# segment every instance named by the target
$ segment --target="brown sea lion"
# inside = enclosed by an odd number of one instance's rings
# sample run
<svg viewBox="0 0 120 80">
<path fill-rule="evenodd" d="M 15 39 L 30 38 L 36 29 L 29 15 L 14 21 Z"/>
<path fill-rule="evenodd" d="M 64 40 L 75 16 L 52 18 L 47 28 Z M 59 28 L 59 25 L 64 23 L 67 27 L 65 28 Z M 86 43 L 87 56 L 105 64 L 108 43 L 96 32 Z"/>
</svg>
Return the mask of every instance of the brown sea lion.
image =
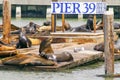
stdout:
<svg viewBox="0 0 120 80">
<path fill-rule="evenodd" d="M 115 40 L 114 47 L 114 52 L 116 53 L 120 53 L 120 40 L 119 38 L 116 42 Z M 102 43 L 104 42 L 100 43 L 94 46 L 94 50 L 100 51 L 104 52 L 104 43 Z"/>
<path fill-rule="evenodd" d="M 73 57 L 70 52 L 65 51 L 59 54 L 54 54 L 56 57 L 56 61 L 59 62 L 69 61 L 73 61 Z"/>
<path fill-rule="evenodd" d="M 35 22 L 30 22 L 29 24 L 23 27 L 25 30 L 27 35 L 29 33 L 34 34 L 38 31 L 37 30 L 40 26 L 34 23 Z"/>
<path fill-rule="evenodd" d="M 29 23 L 29 24 L 23 27 L 22 27 L 24 30 L 26 34 L 33 34 L 37 33 L 40 26 L 32 22 Z M 11 34 L 19 34 L 21 32 L 21 28 L 18 29 L 17 29 L 13 31 L 11 31 Z"/>
<path fill-rule="evenodd" d="M 13 24 L 11 24 L 11 31 L 17 30 L 21 29 L 19 27 Z M 0 25 L 0 31 L 3 31 L 3 25 Z"/>
<path fill-rule="evenodd" d="M 66 21 L 65 20 L 64 27 L 65 31 L 70 31 L 71 29 L 71 25 Z"/>
<path fill-rule="evenodd" d="M 11 44 L 7 44 L 0 40 L 0 51 L 5 51 L 16 50 L 16 48 L 15 47 L 10 45 Z"/>
<path fill-rule="evenodd" d="M 83 25 L 76 27 L 73 28 L 72 27 L 71 32 L 91 32 L 91 30 L 87 29 L 86 28 L 86 24 L 83 24 Z"/>
<path fill-rule="evenodd" d="M 21 66 L 51 66 L 56 65 L 56 62 L 49 60 L 45 59 L 41 57 L 36 54 L 32 53 L 27 53 L 29 54 L 20 54 L 10 57 L 4 58 L 1 60 L 4 65 L 8 65 Z"/>
<path fill-rule="evenodd" d="M 0 44 L 0 51 L 8 51 L 15 50 L 17 49 L 13 46 L 8 46 Z"/>
<path fill-rule="evenodd" d="M 44 58 L 50 60 L 58 62 L 71 61 L 73 60 L 73 55 L 72 57 L 71 53 L 67 52 L 66 51 L 59 54 L 56 53 L 55 55 L 51 46 L 51 43 L 53 39 L 52 38 L 48 38 L 48 39 L 43 40 L 40 45 L 39 50 L 39 55 Z"/>
<path fill-rule="evenodd" d="M 43 26 L 51 26 L 51 21 L 45 21 L 44 23 L 43 21 Z"/>
<path fill-rule="evenodd" d="M 54 52 L 51 46 L 51 41 L 52 43 L 53 38 L 46 38 L 48 39 L 44 39 L 40 44 L 39 51 L 39 53 L 44 52 L 47 54 L 47 53 L 51 54 L 55 53 Z"/>
<path fill-rule="evenodd" d="M 25 33 L 21 31 L 19 35 L 19 40 L 17 44 L 16 43 L 16 48 L 28 48 L 32 46 L 32 42 L 30 40 L 25 34 Z"/>
<path fill-rule="evenodd" d="M 5 42 L 0 41 L 0 57 L 7 57 L 16 55 L 18 53 L 15 47 L 16 46 L 13 46 L 9 44 L 3 43 Z"/>
</svg>

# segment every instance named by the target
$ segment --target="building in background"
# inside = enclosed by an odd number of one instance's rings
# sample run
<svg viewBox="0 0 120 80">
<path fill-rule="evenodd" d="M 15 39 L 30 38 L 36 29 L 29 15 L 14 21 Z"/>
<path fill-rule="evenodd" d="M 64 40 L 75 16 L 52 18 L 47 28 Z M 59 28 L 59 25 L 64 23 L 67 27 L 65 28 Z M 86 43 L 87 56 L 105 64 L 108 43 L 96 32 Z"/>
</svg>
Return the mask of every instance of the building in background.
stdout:
<svg viewBox="0 0 120 80">
<path fill-rule="evenodd" d="M 33 18 L 43 18 L 50 17 L 50 9 L 51 1 L 53 0 L 10 0 L 12 8 L 11 13 L 12 11 L 12 17 L 17 17 L 15 16 L 19 17 L 23 17 L 28 18 L 26 17 Z M 110 7 L 114 8 L 114 15 L 116 16 L 114 16 L 117 20 L 117 18 L 120 19 L 120 0 L 105 0 L 107 4 L 108 9 Z M 75 3 L 75 1 L 79 2 L 77 1 L 82 2 L 88 2 L 92 1 L 95 2 L 100 2 L 104 0 L 90 0 L 90 1 L 88 0 L 57 0 L 60 1 L 74 1 Z M 70 18 L 77 18 L 81 15 L 73 14 L 66 14 L 65 17 Z M 0 17 L 2 17 L 2 4 L 3 0 L 0 0 Z M 84 18 L 88 17 L 86 16 L 88 15 L 83 15 Z M 57 15 L 58 18 L 62 16 L 61 15 Z M 97 15 L 97 17 L 101 17 L 101 15 Z"/>
</svg>

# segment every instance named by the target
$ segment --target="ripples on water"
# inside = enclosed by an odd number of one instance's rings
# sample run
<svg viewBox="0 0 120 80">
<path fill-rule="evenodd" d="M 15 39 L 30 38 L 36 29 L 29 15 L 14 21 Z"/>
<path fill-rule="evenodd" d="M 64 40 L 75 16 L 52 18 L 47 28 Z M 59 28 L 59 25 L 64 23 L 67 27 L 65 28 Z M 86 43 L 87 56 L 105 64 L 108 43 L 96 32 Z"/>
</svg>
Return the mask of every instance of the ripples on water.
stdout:
<svg viewBox="0 0 120 80">
<path fill-rule="evenodd" d="M 112 78 L 106 79 L 102 77 L 98 77 L 95 75 L 100 75 L 104 74 L 104 63 L 98 62 L 100 63 L 92 64 L 93 65 L 79 67 L 72 69 L 59 72 L 47 72 L 35 71 L 37 72 L 33 71 L 29 71 L 13 70 L 0 70 L 0 80 L 120 80 L 120 78 L 118 78 L 110 79 Z M 37 24 L 42 25 L 43 22 L 47 20 L 43 19 L 37 19 L 39 18 L 35 19 L 37 18 L 33 19 L 29 18 L 30 19 L 12 19 L 12 24 L 14 24 L 20 27 L 27 25 L 30 21 L 31 21 Z M 86 20 L 69 19 L 68 19 L 66 20 L 72 25 L 70 26 L 75 27 L 83 24 L 86 23 Z M 120 61 L 117 61 L 115 64 L 115 73 L 120 73 L 120 63 L 119 63 Z M 58 21 L 57 19 L 57 25 L 62 25 L 60 18 Z M 1 25 L 2 23 L 2 18 L 0 21 Z"/>
</svg>

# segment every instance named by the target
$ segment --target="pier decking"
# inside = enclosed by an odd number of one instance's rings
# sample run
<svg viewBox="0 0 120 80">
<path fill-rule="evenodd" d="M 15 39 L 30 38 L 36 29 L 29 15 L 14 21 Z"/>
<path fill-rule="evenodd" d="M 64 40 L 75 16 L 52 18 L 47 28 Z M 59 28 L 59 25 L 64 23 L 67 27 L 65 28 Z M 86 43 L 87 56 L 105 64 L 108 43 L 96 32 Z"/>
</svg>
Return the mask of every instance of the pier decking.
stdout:
<svg viewBox="0 0 120 80">
<path fill-rule="evenodd" d="M 64 70 L 69 69 L 74 67 L 79 66 L 82 64 L 92 61 L 96 60 L 101 58 L 103 54 L 102 53 L 102 52 L 90 50 L 88 50 L 88 47 L 96 45 L 93 43 L 94 44 L 89 43 L 87 44 L 79 45 L 75 43 L 67 43 L 63 44 L 65 43 L 61 43 L 59 44 L 52 44 L 53 49 L 55 54 L 62 53 L 60 52 L 66 51 L 71 52 L 73 56 L 74 60 L 69 62 L 61 62 L 54 66 L 25 66 L 21 68 L 22 67 L 16 66 L 4 65 L 0 65 L 0 69 L 10 70 L 19 69 L 28 70 L 43 71 L 53 71 Z M 21 53 L 19 54 L 23 54 L 32 53 L 39 54 L 38 51 L 38 47 L 40 46 L 33 46 L 32 48 L 22 49 L 17 50 Z M 74 52 L 74 48 L 81 48 L 79 47 L 84 47 L 85 50 L 83 51 Z"/>
</svg>

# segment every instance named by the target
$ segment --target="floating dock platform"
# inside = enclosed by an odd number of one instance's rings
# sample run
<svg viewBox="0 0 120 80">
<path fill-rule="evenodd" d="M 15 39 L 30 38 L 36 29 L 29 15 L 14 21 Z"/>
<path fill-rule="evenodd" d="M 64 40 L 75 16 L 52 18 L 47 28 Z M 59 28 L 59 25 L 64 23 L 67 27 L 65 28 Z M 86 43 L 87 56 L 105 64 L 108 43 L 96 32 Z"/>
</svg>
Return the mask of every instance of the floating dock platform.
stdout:
<svg viewBox="0 0 120 80">
<path fill-rule="evenodd" d="M 17 70 L 15 69 L 23 70 L 27 70 L 32 71 L 30 70 L 39 71 L 54 71 L 65 70 L 76 67 L 77 66 L 79 66 L 86 63 L 99 59 L 102 57 L 103 53 L 98 51 L 88 50 L 87 46 L 88 48 L 88 45 L 90 46 L 89 47 L 95 45 L 93 44 L 89 43 L 91 44 L 78 45 L 79 44 L 73 43 L 67 43 L 63 44 L 65 43 L 62 43 L 58 44 L 52 44 L 53 49 L 55 54 L 62 53 L 60 52 L 67 51 L 71 52 L 74 59 L 73 61 L 67 62 L 60 62 L 56 65 L 52 66 L 28 66 L 20 67 L 18 66 L 4 65 L 1 64 L 0 67 L 1 70 Z M 17 50 L 20 51 L 21 54 L 34 53 L 39 54 L 38 51 L 38 47 L 40 46 L 34 46 L 31 48 L 21 49 Z M 78 47 L 76 48 L 84 47 L 85 49 L 86 50 L 75 52 L 74 53 L 74 48 Z"/>
<path fill-rule="evenodd" d="M 51 31 L 50 36 L 41 36 L 39 35 L 29 36 L 33 38 L 37 38 L 41 39 L 46 38 L 53 37 L 53 43 L 65 43 L 63 42 L 67 43 L 76 42 L 80 44 L 87 43 L 100 43 L 104 41 L 104 34 L 102 30 L 99 31 L 98 29 L 98 32 L 94 33 L 95 32 L 52 32 Z M 117 36 L 115 32 L 114 36 L 115 40 L 119 37 Z"/>
</svg>

